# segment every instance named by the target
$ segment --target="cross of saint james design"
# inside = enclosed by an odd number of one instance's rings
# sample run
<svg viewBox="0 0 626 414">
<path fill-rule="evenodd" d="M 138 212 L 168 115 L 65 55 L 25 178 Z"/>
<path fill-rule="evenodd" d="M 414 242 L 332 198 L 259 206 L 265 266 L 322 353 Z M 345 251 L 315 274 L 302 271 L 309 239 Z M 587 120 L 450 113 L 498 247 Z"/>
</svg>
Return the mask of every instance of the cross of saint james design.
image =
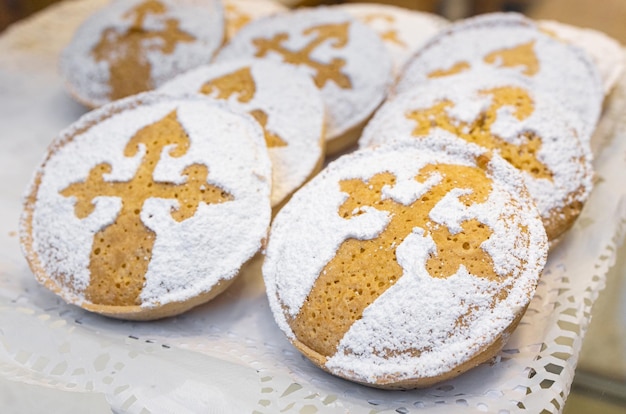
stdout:
<svg viewBox="0 0 626 414">
<path fill-rule="evenodd" d="M 140 220 L 144 202 L 151 198 L 175 199 L 179 205 L 170 214 L 178 223 L 194 216 L 200 203 L 221 203 L 233 200 L 232 196 L 218 187 L 207 183 L 208 168 L 201 164 L 190 164 L 181 173 L 187 180 L 181 184 L 155 181 L 152 175 L 166 146 L 171 157 L 180 157 L 187 153 L 190 144 L 189 138 L 178 120 L 176 111 L 172 111 L 162 119 L 139 130 L 130 140 L 123 151 L 126 157 L 136 156 L 141 147 L 145 147 L 145 155 L 133 178 L 126 182 L 106 181 L 104 175 L 112 172 L 111 164 L 101 163 L 91 169 L 85 181 L 71 184 L 59 193 L 64 196 L 76 198 L 75 213 L 80 220 L 87 217 L 96 209 L 93 200 L 97 197 L 115 197 L 121 199 L 122 207 L 114 222 L 103 228 L 94 235 L 89 268 L 91 279 L 85 293 L 86 298 L 95 304 L 118 306 L 141 305 L 140 297 L 157 235 Z"/>
<path fill-rule="evenodd" d="M 165 28 L 158 30 L 151 30 L 143 27 L 147 16 L 164 14 L 167 10 L 165 5 L 157 0 L 147 0 L 125 14 L 124 18 L 132 20 L 131 26 L 127 31 L 122 33 L 116 28 L 109 28 L 104 31 L 99 42 L 92 51 L 93 55 L 97 62 L 106 61 L 109 65 L 109 82 L 111 89 L 109 97 L 112 101 L 126 96 L 153 89 L 151 78 L 151 66 L 146 56 L 145 50 L 157 50 L 165 54 L 172 54 L 179 43 L 187 43 L 195 41 L 195 37 L 181 30 L 177 19 L 168 19 L 164 20 Z M 129 76 L 129 72 L 133 73 L 133 76 Z"/>
<path fill-rule="evenodd" d="M 202 85 L 199 92 L 208 95 L 209 95 L 217 92 L 216 99 L 227 99 L 236 94 L 238 102 L 245 103 L 250 102 L 254 97 L 256 93 L 256 85 L 249 66 L 240 69 L 209 81 Z M 266 112 L 260 109 L 254 109 L 248 113 L 253 116 L 261 126 L 263 128 L 265 140 L 268 148 L 287 146 L 287 142 L 282 139 L 279 135 L 271 131 L 267 128 L 268 116 Z"/>
<path fill-rule="evenodd" d="M 462 264 L 475 277 L 497 280 L 491 257 L 481 248 L 481 244 L 491 236 L 492 230 L 476 219 L 465 220 L 460 225 L 463 231 L 452 234 L 446 226 L 432 221 L 429 216 L 432 209 L 454 188 L 471 189 L 471 193 L 458 198 L 466 206 L 487 201 L 492 188 L 492 182 L 483 169 L 459 165 L 439 164 L 430 164 L 421 169 L 415 179 L 419 182 L 424 182 L 434 174 L 440 175 L 441 181 L 408 206 L 382 196 L 382 186 L 395 184 L 395 176 L 387 172 L 375 175 L 367 181 L 356 179 L 340 181 L 340 189 L 348 194 L 348 198 L 340 207 L 338 214 L 346 220 L 363 212 L 362 208 L 367 206 L 389 213 L 389 223 L 377 237 L 369 240 L 349 239 L 341 244 L 334 258 L 326 264 L 298 314 L 292 321 L 291 325 L 297 338 L 304 344 L 315 343 L 314 349 L 323 355 L 333 355 L 341 339 L 355 321 L 361 318 L 364 309 L 402 277 L 403 269 L 397 262 L 396 249 L 416 227 L 423 229 L 424 237 L 430 236 L 438 249 L 426 261 L 426 269 L 433 278 L 447 278 L 456 273 Z M 311 319 L 325 321 L 312 327 L 306 321 Z M 478 161 L 486 163 L 486 158 Z"/>
<path fill-rule="evenodd" d="M 518 144 L 511 143 L 490 132 L 498 117 L 499 110 L 505 106 L 514 109 L 512 114 L 519 122 L 526 119 L 534 112 L 533 101 L 527 91 L 518 87 L 509 86 L 484 90 L 479 93 L 493 98 L 489 108 L 472 122 L 458 121 L 449 115 L 448 110 L 454 106 L 453 102 L 446 100 L 440 101 L 429 108 L 413 110 L 406 113 L 406 118 L 418 123 L 411 134 L 416 137 L 426 136 L 430 133 L 431 129 L 436 127 L 441 128 L 465 140 L 490 149 L 497 149 L 502 157 L 518 169 L 526 172 L 536 178 L 553 180 L 553 172 L 537 157 L 542 145 L 542 138 L 529 131 L 520 136 L 522 142 Z"/>
<path fill-rule="evenodd" d="M 270 51 L 280 54 L 285 62 L 294 65 L 304 65 L 312 68 L 315 72 L 313 79 L 318 88 L 323 88 L 327 82 L 332 81 L 342 89 L 352 89 L 351 78 L 341 71 L 345 64 L 345 60 L 340 58 L 334 58 L 328 63 L 319 62 L 311 57 L 312 52 L 324 43 L 329 41 L 332 48 L 339 49 L 347 46 L 350 22 L 330 24 L 311 27 L 303 31 L 304 36 L 314 35 L 313 39 L 300 50 L 290 50 L 282 44 L 289 39 L 289 33 L 279 33 L 270 39 L 260 38 L 254 39 L 253 44 L 257 47 L 256 57 L 265 57 Z"/>
</svg>

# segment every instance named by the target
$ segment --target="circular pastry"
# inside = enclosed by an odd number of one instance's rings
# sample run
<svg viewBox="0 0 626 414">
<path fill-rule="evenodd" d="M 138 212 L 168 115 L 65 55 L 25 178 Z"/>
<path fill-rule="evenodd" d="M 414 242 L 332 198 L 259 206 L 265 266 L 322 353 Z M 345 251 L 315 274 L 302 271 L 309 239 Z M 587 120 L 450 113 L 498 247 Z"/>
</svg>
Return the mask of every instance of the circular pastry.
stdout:
<svg viewBox="0 0 626 414">
<path fill-rule="evenodd" d="M 326 128 L 326 148 L 328 153 L 335 153 L 356 142 L 364 123 L 385 97 L 391 78 L 391 59 L 382 41 L 375 32 L 346 13 L 336 9 L 320 7 L 313 9 L 300 9 L 255 20 L 244 27 L 218 54 L 216 61 L 231 60 L 244 57 L 256 57 L 290 64 L 313 78 L 315 84 L 321 91 L 327 109 Z"/>
<path fill-rule="evenodd" d="M 556 38 L 570 43 L 583 49 L 591 58 L 597 68 L 602 80 L 605 95 L 609 94 L 623 73 L 626 62 L 626 58 L 619 42 L 603 33 L 593 29 L 577 27 L 554 21 L 545 20 L 538 22 L 539 27 L 546 33 Z"/>
<path fill-rule="evenodd" d="M 286 6 L 274 0 L 223 0 L 224 7 L 226 30 L 226 41 L 230 40 L 241 28 L 252 21 L 265 16 L 286 11 L 289 9 Z"/>
<path fill-rule="evenodd" d="M 269 198 L 271 168 L 261 128 L 251 117 L 231 111 L 222 104 L 200 96 L 180 99 L 149 93 L 114 102 L 86 115 L 61 133 L 52 143 L 43 163 L 38 169 L 27 192 L 20 227 L 22 248 L 32 270 L 39 281 L 68 302 L 94 312 L 122 319 L 147 320 L 178 314 L 213 298 L 230 284 L 241 266 L 258 251 L 267 233 L 271 215 Z"/>
<path fill-rule="evenodd" d="M 326 371 L 349 380 L 380 388 L 407 388 L 424 387 L 455 376 L 493 357 L 502 347 L 522 316 L 532 296 L 546 259 L 547 243 L 542 223 L 517 171 L 500 157 L 472 144 L 438 137 L 360 150 L 339 158 L 298 191 L 274 219 L 266 252 L 263 274 L 272 311 L 277 323 L 297 349 Z"/>
<path fill-rule="evenodd" d="M 154 89 L 176 75 L 199 65 L 210 62 L 216 50 L 221 46 L 224 34 L 223 12 L 221 2 L 214 0 L 200 2 L 192 0 L 127 0 L 112 2 L 85 21 L 75 33 L 70 43 L 61 54 L 60 71 L 72 96 L 85 105 L 92 108 L 137 93 Z"/>
<path fill-rule="evenodd" d="M 397 140 L 412 140 L 430 136 L 433 131 L 438 131 L 498 152 L 515 167 L 520 170 L 528 188 L 538 207 L 549 239 L 554 240 L 571 226 L 579 214 L 591 191 L 593 172 L 591 161 L 592 157 L 589 145 L 581 143 L 574 128 L 555 102 L 549 97 L 526 88 L 525 84 L 509 77 L 500 76 L 490 78 L 474 75 L 458 75 L 446 83 L 446 88 L 441 88 L 439 84 L 427 83 L 399 95 L 384 104 L 377 112 L 365 129 L 359 143 L 361 147 L 381 144 Z"/>
<path fill-rule="evenodd" d="M 289 65 L 280 64 L 266 60 L 252 59 L 244 59 L 224 62 L 200 67 L 177 77 L 158 90 L 170 94 L 189 93 L 203 93 L 214 98 L 226 100 L 234 109 L 248 113 L 254 117 L 264 129 L 266 142 L 273 168 L 272 193 L 272 206 L 278 206 L 295 190 L 320 169 L 323 161 L 324 127 L 324 105 L 320 93 L 310 78 Z"/>
<path fill-rule="evenodd" d="M 542 32 L 533 21 L 516 14 L 494 13 L 468 19 L 444 29 L 432 39 L 409 60 L 394 90 L 401 93 L 427 81 L 441 80 L 445 82 L 456 74 L 470 72 L 482 72 L 497 78 L 499 73 L 508 73 L 528 80 L 532 90 L 551 95 L 567 113 L 571 114 L 572 122 L 576 123 L 581 141 L 589 142 L 600 115 L 603 97 L 602 84 L 594 64 L 582 50 L 557 40 Z"/>
<path fill-rule="evenodd" d="M 336 7 L 347 12 L 376 31 L 382 39 L 392 58 L 395 73 L 399 73 L 410 56 L 416 51 L 430 38 L 450 23 L 447 20 L 435 14 L 417 11 L 386 4 L 364 3 L 346 3 L 334 7 Z"/>
</svg>

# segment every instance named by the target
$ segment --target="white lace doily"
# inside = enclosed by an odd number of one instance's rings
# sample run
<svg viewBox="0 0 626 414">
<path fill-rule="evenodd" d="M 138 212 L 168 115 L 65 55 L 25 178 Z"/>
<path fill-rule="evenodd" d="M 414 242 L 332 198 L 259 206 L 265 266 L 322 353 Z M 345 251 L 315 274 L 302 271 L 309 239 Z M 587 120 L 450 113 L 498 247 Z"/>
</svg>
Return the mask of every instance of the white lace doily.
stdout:
<svg viewBox="0 0 626 414">
<path fill-rule="evenodd" d="M 626 226 L 626 188 L 621 179 L 626 167 L 626 92 L 626 77 L 622 78 L 609 101 L 594 141 L 597 173 L 595 189 L 580 218 L 551 253 L 537 293 L 522 322 L 496 361 L 429 389 L 410 391 L 385 391 L 368 388 L 332 377 L 305 360 L 287 341 L 272 320 L 260 274 L 260 257 L 248 264 L 234 285 L 212 302 L 176 318 L 147 323 L 122 322 L 97 316 L 66 304 L 36 282 L 20 252 L 17 231 L 23 191 L 52 137 L 86 111 L 66 94 L 56 71 L 56 56 L 82 18 L 104 1 L 65 2 L 13 27 L 0 36 L 0 113 L 2 117 L 0 141 L 0 358 L 0 378 L 64 390 L 102 393 L 115 412 L 134 413 L 168 412 L 265 413 L 411 413 L 427 408 L 432 412 L 461 413 L 561 412 L 570 389 L 583 338 L 591 318 L 591 307 L 604 285 L 606 272 L 613 263 Z"/>
</svg>

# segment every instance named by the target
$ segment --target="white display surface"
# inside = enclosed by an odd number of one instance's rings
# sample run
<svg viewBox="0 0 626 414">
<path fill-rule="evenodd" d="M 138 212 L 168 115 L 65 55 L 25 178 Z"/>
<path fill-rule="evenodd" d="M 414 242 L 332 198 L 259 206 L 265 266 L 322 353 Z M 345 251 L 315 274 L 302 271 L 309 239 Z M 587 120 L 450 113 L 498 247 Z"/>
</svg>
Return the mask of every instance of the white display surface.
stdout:
<svg viewBox="0 0 626 414">
<path fill-rule="evenodd" d="M 65 2 L 9 29 L 0 39 L 0 381 L 31 385 L 23 387 L 23 398 L 36 398 L 34 384 L 65 392 L 55 394 L 62 402 L 101 406 L 102 395 L 116 413 L 207 412 L 380 413 L 441 412 L 561 412 L 570 389 L 582 341 L 591 317 L 591 307 L 605 283 L 605 276 L 623 239 L 626 220 L 626 188 L 622 179 L 626 164 L 626 78 L 622 78 L 610 99 L 594 140 L 596 184 L 590 199 L 574 227 L 550 253 L 547 266 L 536 295 L 517 330 L 493 364 L 485 364 L 457 378 L 426 389 L 402 392 L 377 390 L 335 378 L 313 366 L 289 344 L 272 319 L 260 274 L 260 256 L 246 266 L 237 282 L 215 300 L 178 317 L 150 323 L 124 322 L 101 317 L 67 304 L 36 282 L 20 251 L 17 232 L 22 195 L 50 140 L 86 111 L 68 96 L 56 72 L 56 56 L 80 20 L 104 1 Z M 85 398 L 73 392 L 95 393 L 95 398 Z M 45 389 L 45 402 L 54 397 Z"/>
</svg>

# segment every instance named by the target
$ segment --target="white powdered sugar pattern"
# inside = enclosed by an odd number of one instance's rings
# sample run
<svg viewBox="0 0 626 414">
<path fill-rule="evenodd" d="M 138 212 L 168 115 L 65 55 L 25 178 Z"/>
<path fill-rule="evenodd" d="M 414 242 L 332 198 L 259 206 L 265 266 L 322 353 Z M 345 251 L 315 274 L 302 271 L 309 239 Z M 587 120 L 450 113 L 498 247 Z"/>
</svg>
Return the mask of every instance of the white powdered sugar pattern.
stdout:
<svg viewBox="0 0 626 414">
<path fill-rule="evenodd" d="M 223 397 L 225 408 L 240 402 L 243 411 L 279 411 L 290 405 L 290 411 L 311 411 L 314 405 L 319 412 L 424 411 L 466 412 L 481 409 L 493 412 L 516 412 L 521 401 L 527 412 L 556 411 L 566 403 L 576 364 L 585 363 L 586 353 L 579 354 L 580 346 L 593 345 L 600 340 L 587 330 L 593 302 L 610 292 L 602 292 L 622 236 L 623 209 L 617 207 L 625 186 L 619 182 L 624 170 L 624 106 L 625 78 L 605 103 L 603 127 L 597 131 L 600 180 L 585 210 L 583 221 L 574 227 L 550 256 L 550 263 L 534 302 L 504 350 L 501 363 L 484 364 L 466 375 L 422 391 L 404 392 L 382 391 L 341 380 L 311 367 L 274 329 L 271 313 L 265 308 L 264 289 L 255 276 L 235 283 L 217 303 L 160 323 L 126 324 L 95 316 L 61 303 L 42 289 L 34 288 L 31 272 L 26 270 L 10 230 L 16 226 L 20 207 L 19 196 L 50 138 L 84 112 L 64 95 L 55 72 L 57 52 L 68 42 L 77 22 L 106 0 L 76 0 L 59 2 L 33 17 L 10 26 L 0 37 L 4 105 L 10 115 L 2 119 L 5 140 L 3 169 L 2 234 L 2 295 L 6 302 L 1 313 L 4 349 L 13 367 L 2 374 L 11 381 L 21 381 L 104 393 L 114 410 L 121 409 L 128 397 L 137 399 L 133 406 L 157 407 L 165 400 L 153 398 L 159 394 L 173 397 L 164 402 L 201 411 L 215 403 L 189 397 L 189 383 L 195 393 L 198 382 L 189 380 L 189 367 L 203 383 L 201 392 L 215 387 Z M 122 361 L 127 367 L 113 376 L 93 369 L 94 363 L 101 366 L 103 353 L 109 356 L 108 368 Z M 230 362 L 233 356 L 252 378 L 249 382 L 232 366 L 224 365 L 225 355 Z M 156 386 L 148 395 L 135 392 L 148 382 Z M 61 352 L 50 343 L 63 344 L 73 352 Z M 165 373 L 157 384 L 153 379 L 157 370 Z M 528 366 L 538 373 L 530 378 L 525 373 Z M 92 367 L 77 377 L 75 368 Z M 128 339 L 129 327 L 140 340 Z M 26 374 L 34 369 L 39 372 L 36 378 Z M 70 367 L 63 373 L 51 367 Z M 128 352 L 130 346 L 139 351 L 140 355 Z M 27 390 L 28 398 L 36 398 L 36 393 Z M 268 399 L 258 403 L 258 394 Z M 25 351 L 32 356 L 25 361 Z M 570 357 L 563 361 L 563 351 Z M 173 377 L 178 385 L 172 388 Z"/>
<path fill-rule="evenodd" d="M 144 203 L 140 216 L 142 223 L 157 234 L 141 297 L 143 308 L 189 299 L 210 290 L 218 281 L 234 277 L 241 265 L 259 249 L 269 226 L 271 211 L 269 200 L 271 168 L 261 129 L 251 118 L 233 112 L 219 103 L 202 97 L 181 99 L 150 93 L 118 101 L 86 115 L 59 135 L 51 146 L 46 160 L 37 172 L 40 182 L 34 182 L 29 192 L 36 191 L 32 220 L 33 251 L 30 258 L 38 260 L 47 277 L 55 281 L 66 300 L 79 304 L 85 300 L 82 293 L 90 281 L 89 262 L 94 234 L 116 220 L 122 201 L 119 197 L 96 197 L 94 212 L 84 219 L 77 219 L 74 208 L 76 197 L 65 197 L 59 193 L 73 183 L 84 182 L 90 170 L 99 163 L 111 164 L 111 173 L 104 176 L 106 181 L 127 181 L 133 177 L 146 151 L 143 145 L 134 157 L 124 157 L 124 150 L 130 139 L 141 129 L 163 118 L 174 110 L 190 141 L 187 152 L 176 159 L 169 155 L 169 147 L 164 148 L 153 175 L 154 180 L 181 184 L 184 180 L 183 169 L 192 164 L 202 164 L 208 167 L 207 183 L 218 186 L 232 195 L 232 200 L 216 204 L 200 203 L 193 217 L 177 223 L 170 212 L 179 205 L 175 200 L 150 198 Z M 28 223 L 22 222 L 22 232 Z"/>
<path fill-rule="evenodd" d="M 446 108 L 448 116 L 453 120 L 470 123 L 478 119 L 492 104 L 492 96 L 481 93 L 491 89 L 511 87 L 524 89 L 532 99 L 534 109 L 531 115 L 521 121 L 513 114 L 511 106 L 503 106 L 497 112 L 497 118 L 491 127 L 492 134 L 510 144 L 519 145 L 524 143 L 526 134 L 533 134 L 541 139 L 541 145 L 535 157 L 551 171 L 552 179 L 535 177 L 527 171 L 521 171 L 529 191 L 535 201 L 544 220 L 558 219 L 565 207 L 574 202 L 585 202 L 592 189 L 593 168 L 591 164 L 592 156 L 589 145 L 580 141 L 573 126 L 569 122 L 570 118 L 564 114 L 558 104 L 549 96 L 536 91 L 529 90 L 527 82 L 501 74 L 489 77 L 475 73 L 463 74 L 447 80 L 445 89 L 437 82 L 430 82 L 402 93 L 384 104 L 367 125 L 359 142 L 361 147 L 371 146 L 399 140 L 417 140 L 412 131 L 417 127 L 416 121 L 408 118 L 407 114 L 414 110 L 427 109 L 442 101 L 450 101 L 455 106 Z M 455 136 L 437 127 L 431 129 L 450 136 Z"/>
<path fill-rule="evenodd" d="M 449 24 L 447 20 L 437 15 L 403 8 L 387 4 L 357 3 L 348 3 L 334 6 L 350 14 L 370 27 L 381 35 L 394 63 L 394 73 L 399 73 L 401 69 L 409 58 L 429 39 L 443 28 Z"/>
<path fill-rule="evenodd" d="M 203 1 L 195 0 L 159 0 L 166 8 L 166 13 L 146 16 L 144 30 L 164 30 L 166 20 L 173 19 L 178 22 L 180 30 L 195 38 L 194 42 L 178 42 L 172 54 L 165 54 L 149 46 L 159 46 L 162 41 L 155 39 L 143 40 L 142 46 L 146 49 L 145 57 L 150 63 L 151 79 L 156 88 L 179 73 L 211 61 L 215 52 L 221 46 L 224 34 L 224 21 L 222 3 L 216 0 Z M 131 10 L 145 2 L 145 0 L 116 0 L 97 12 L 88 19 L 77 29 L 70 43 L 63 51 L 60 57 L 59 67 L 69 89 L 82 102 L 97 106 L 110 102 L 110 64 L 106 61 L 97 62 L 93 55 L 93 51 L 106 30 L 113 30 L 119 34 L 127 33 L 133 23 L 131 18 L 123 16 Z"/>
<path fill-rule="evenodd" d="M 428 74 L 436 70 L 448 70 L 461 61 L 469 63 L 473 72 L 482 72 L 489 76 L 495 76 L 499 73 L 507 73 L 526 79 L 532 89 L 551 96 L 571 117 L 571 122 L 577 124 L 580 140 L 589 142 L 600 115 L 603 96 L 603 88 L 599 73 L 588 55 L 578 48 L 554 39 L 542 32 L 533 22 L 515 14 L 506 14 L 496 13 L 468 19 L 444 29 L 432 39 L 409 60 L 394 89 L 396 93 L 401 93 L 426 82 L 447 82 L 451 76 L 431 79 Z M 524 75 L 524 66 L 508 67 L 500 66 L 502 62 L 486 63 L 483 58 L 493 52 L 528 44 L 534 41 L 533 50 L 539 64 L 539 71 L 531 76 Z"/>
<path fill-rule="evenodd" d="M 253 43 L 255 39 L 271 39 L 279 33 L 285 33 L 289 37 L 281 43 L 284 47 L 292 51 L 302 50 L 316 40 L 320 36 L 316 33 L 303 34 L 304 32 L 318 26 L 349 23 L 347 43 L 338 47 L 337 39 L 332 37 L 323 41 L 310 52 L 310 59 L 326 65 L 336 59 L 344 60 L 346 64 L 339 69 L 350 79 L 351 88 L 341 88 L 332 80 L 327 81 L 321 88 L 323 98 L 327 109 L 326 136 L 327 141 L 331 141 L 367 119 L 384 98 L 391 83 L 392 69 L 391 59 L 381 39 L 374 31 L 344 12 L 332 8 L 319 7 L 314 9 L 301 9 L 259 19 L 245 26 L 219 53 L 216 58 L 218 62 L 246 57 L 254 57 L 258 51 Z M 283 55 L 275 52 L 269 52 L 263 58 L 283 63 Z M 299 70 L 311 76 L 315 76 L 315 70 L 304 64 L 294 64 Z"/>
<path fill-rule="evenodd" d="M 554 35 L 559 39 L 566 41 L 582 49 L 590 56 L 597 68 L 602 79 L 604 88 L 604 93 L 607 94 L 611 91 L 619 79 L 625 69 L 626 63 L 622 49 L 622 47 L 618 41 L 599 31 L 588 28 L 578 27 L 555 21 L 543 20 L 537 22 L 541 29 L 545 30 Z"/>
<path fill-rule="evenodd" d="M 510 324 L 531 298 L 547 254 L 546 235 L 536 210 L 529 198 L 518 172 L 495 154 L 489 162 L 488 175 L 493 181 L 493 188 L 486 202 L 469 207 L 448 201 L 440 202 L 430 220 L 453 227 L 466 217 L 476 218 L 491 228 L 494 234 L 481 246 L 491 257 L 500 280 L 492 281 L 471 276 L 463 266 L 449 279 L 435 279 L 426 272 L 425 261 L 434 248 L 434 240 L 418 227 L 396 249 L 397 260 L 403 269 L 403 276 L 364 311 L 361 319 L 354 323 L 340 342 L 337 352 L 327 360 L 326 368 L 338 375 L 370 383 L 389 376 L 402 379 L 437 375 L 466 361 L 479 349 L 495 340 Z M 476 156 L 487 153 L 482 148 L 442 137 L 394 143 L 376 148 L 366 148 L 338 159 L 296 193 L 274 220 L 267 249 L 263 272 L 271 308 L 279 326 L 290 339 L 296 339 L 287 320 L 297 314 L 323 268 L 334 256 L 341 243 L 350 238 L 369 239 L 383 231 L 389 220 L 388 213 L 369 208 L 363 214 L 347 220 L 338 216 L 338 209 L 347 196 L 339 190 L 339 181 L 357 178 L 365 180 L 380 172 L 390 172 L 396 176 L 395 188 L 406 180 L 414 181 L 405 189 L 413 193 L 394 200 L 401 202 L 414 200 L 438 182 L 442 177 L 415 184 L 418 171 L 427 164 L 440 163 L 474 166 Z M 508 292 L 507 298 L 493 305 L 493 295 L 504 287 Z M 529 231 L 527 241 L 519 232 L 523 226 Z M 417 357 L 410 351 L 431 349 Z M 474 309 L 469 317 L 465 314 L 469 309 Z M 456 323 L 462 316 L 465 324 Z M 465 188 L 455 194 L 466 193 Z"/>
<path fill-rule="evenodd" d="M 160 92 L 171 94 L 198 93 L 205 83 L 248 67 L 255 84 L 255 94 L 246 102 L 241 102 L 239 93 L 232 94 L 225 100 L 233 109 L 246 113 L 255 110 L 261 110 L 268 115 L 266 129 L 284 140 L 287 145 L 268 147 L 273 169 L 272 192 L 272 205 L 276 206 L 311 176 L 323 154 L 322 150 L 325 109 L 320 93 L 309 76 L 304 75 L 291 66 L 258 59 L 243 59 L 202 66 L 177 77 L 160 88 Z M 216 87 L 214 93 L 208 96 L 217 98 L 219 91 Z"/>
</svg>

